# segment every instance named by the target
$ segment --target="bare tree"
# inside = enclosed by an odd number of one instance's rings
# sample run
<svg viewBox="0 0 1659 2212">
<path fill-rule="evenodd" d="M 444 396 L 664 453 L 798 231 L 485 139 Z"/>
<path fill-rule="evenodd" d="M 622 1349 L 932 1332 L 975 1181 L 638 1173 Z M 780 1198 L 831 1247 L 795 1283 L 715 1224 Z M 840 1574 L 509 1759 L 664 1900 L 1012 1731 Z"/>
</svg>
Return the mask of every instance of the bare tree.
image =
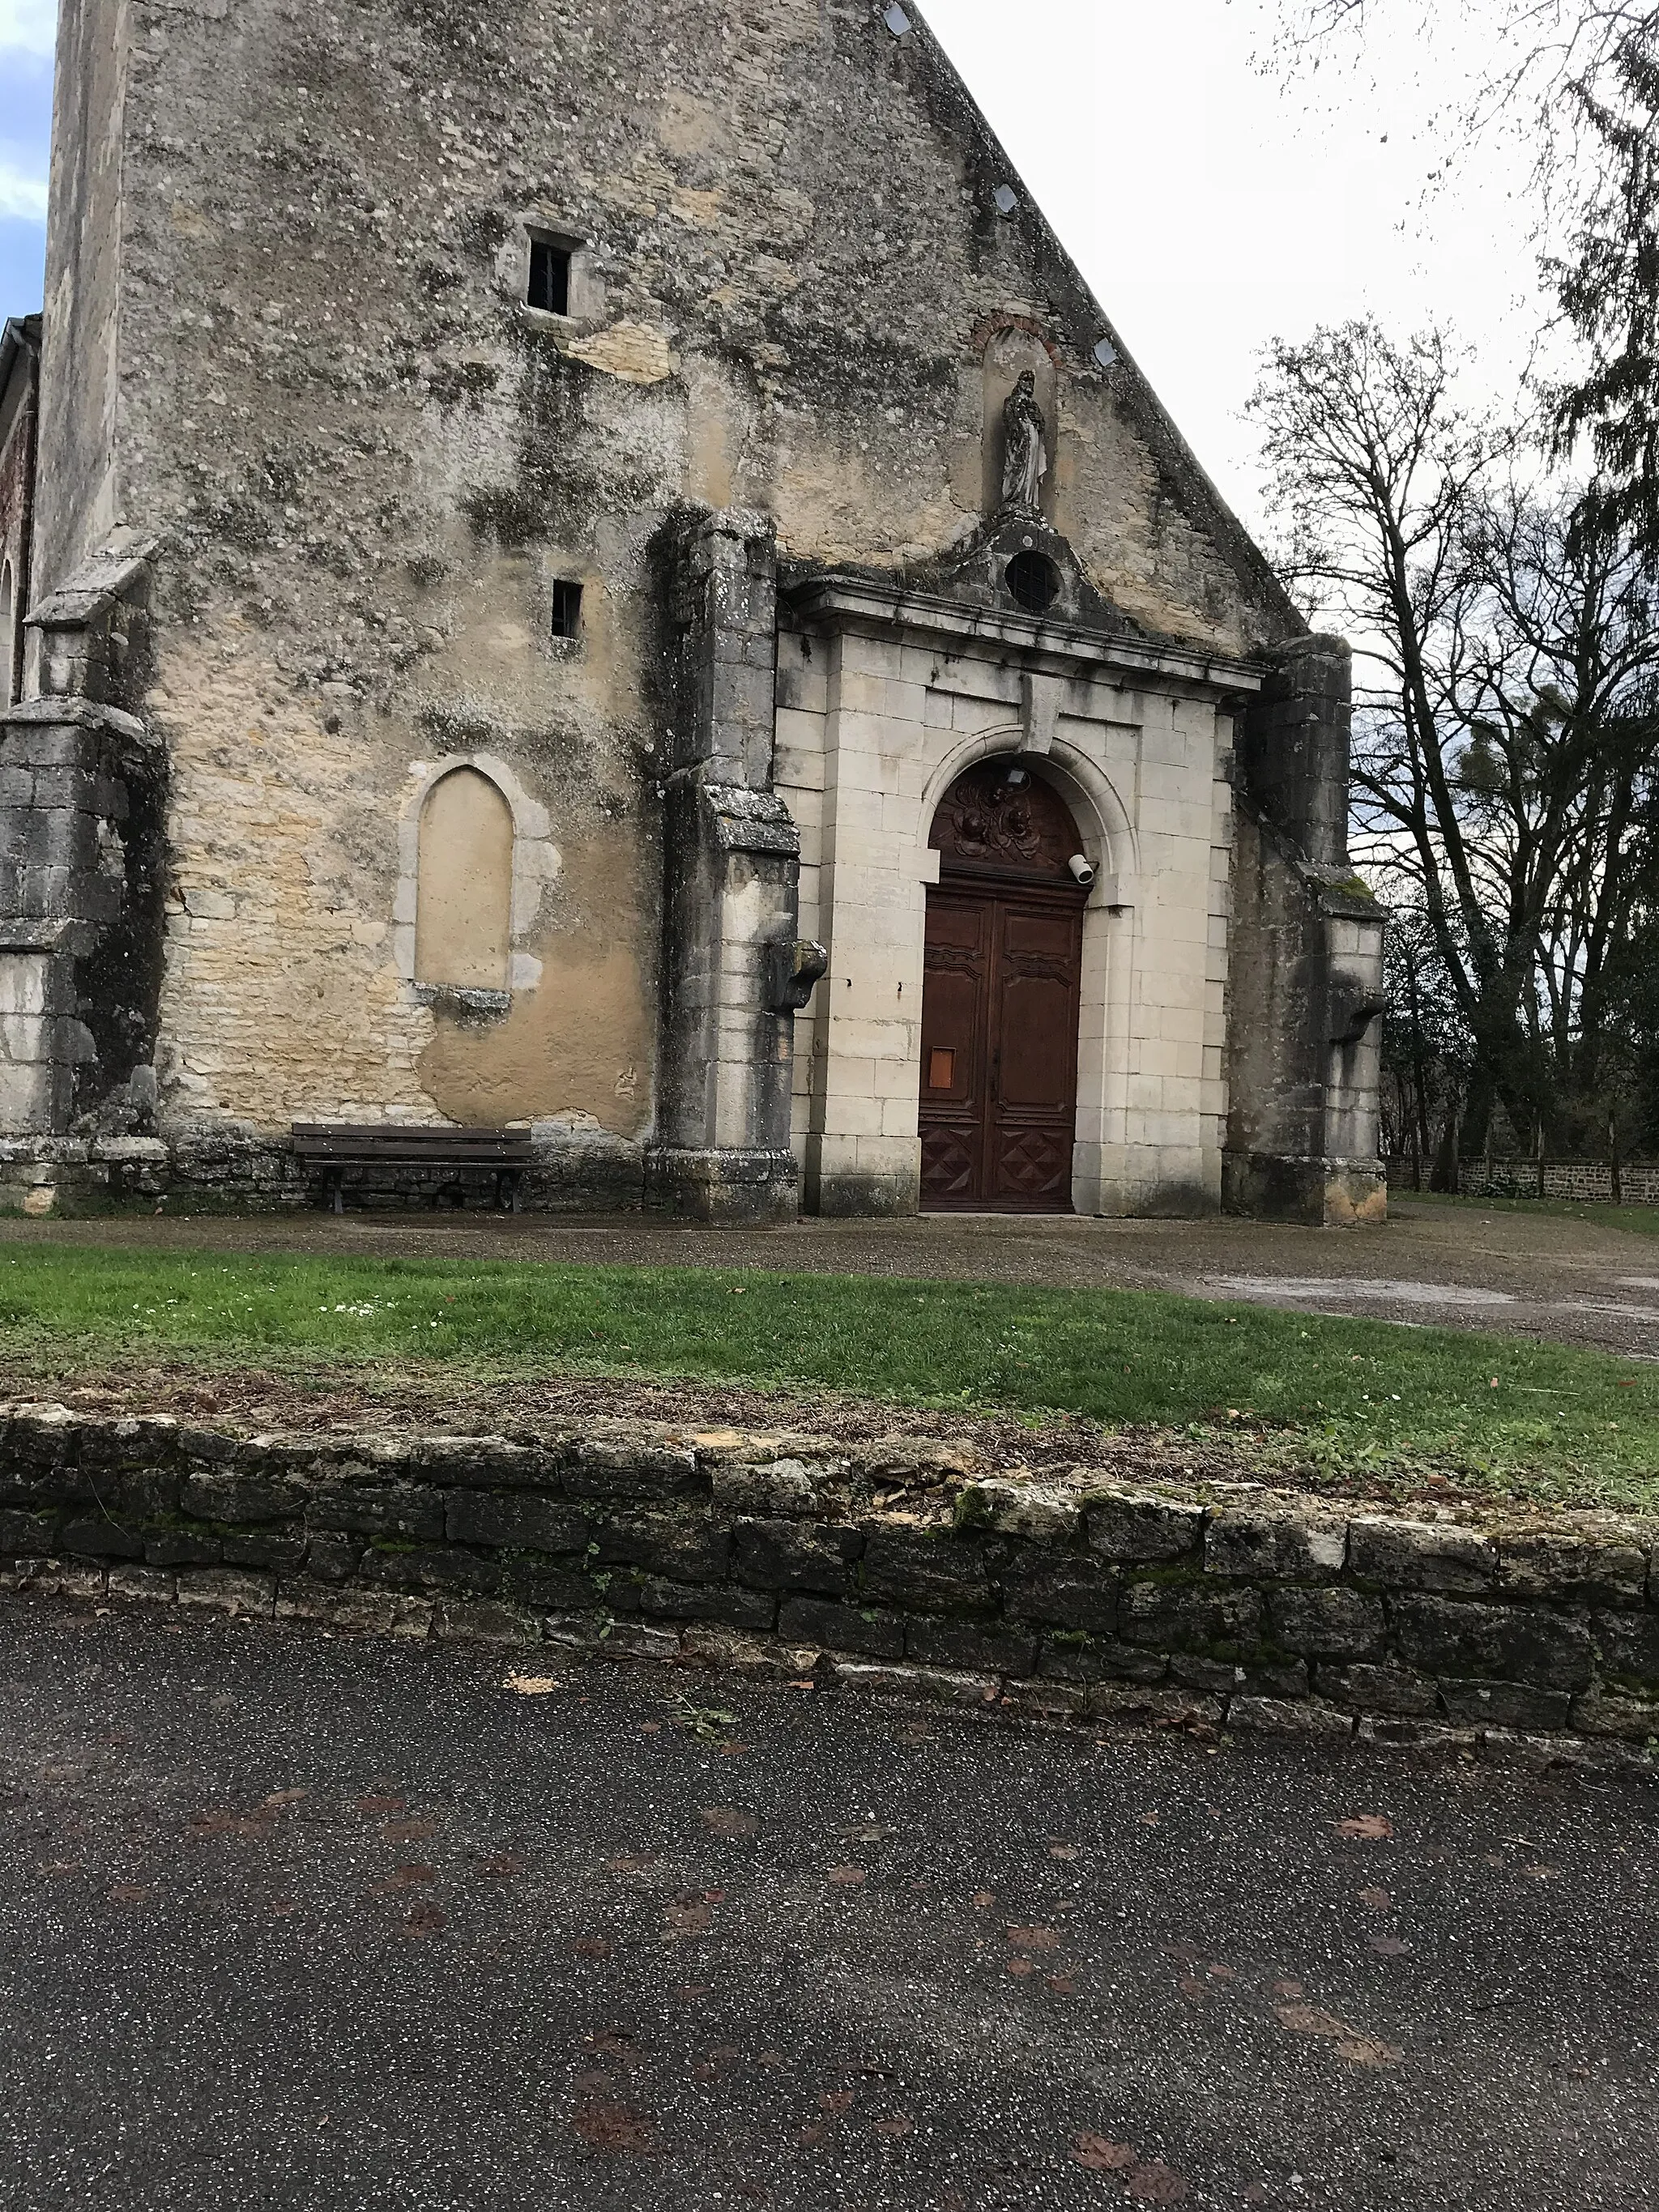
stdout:
<svg viewBox="0 0 1659 2212">
<path fill-rule="evenodd" d="M 1271 501 L 1289 528 L 1285 562 L 1295 586 L 1360 647 L 1354 754 L 1356 855 L 1419 921 L 1472 1052 L 1463 1128 L 1478 1148 L 1498 1100 L 1517 1135 L 1560 1128 L 1571 1101 L 1597 1080 L 1609 957 L 1628 921 L 1621 907 L 1626 848 L 1643 817 L 1659 734 L 1648 705 L 1659 659 L 1656 613 L 1628 538 L 1605 529 L 1574 530 L 1574 502 L 1542 502 L 1510 485 L 1508 466 L 1527 430 L 1469 417 L 1454 400 L 1452 349 L 1434 331 L 1397 347 L 1369 321 L 1273 347 L 1251 409 L 1262 426 Z"/>
<path fill-rule="evenodd" d="M 1582 365 L 1547 395 L 1544 424 L 1553 459 L 1570 460 L 1581 438 L 1588 439 L 1596 470 L 1577 526 L 1627 532 L 1650 565 L 1659 571 L 1659 6 L 1655 0 L 1461 0 L 1463 18 L 1480 23 L 1489 60 L 1441 125 L 1446 143 L 1468 155 L 1501 125 L 1524 133 L 1532 149 L 1542 269 L 1583 350 Z M 1288 71 L 1308 70 L 1345 43 L 1356 56 L 1375 35 L 1426 36 L 1444 13 L 1429 0 L 1284 0 L 1271 63 Z"/>
</svg>

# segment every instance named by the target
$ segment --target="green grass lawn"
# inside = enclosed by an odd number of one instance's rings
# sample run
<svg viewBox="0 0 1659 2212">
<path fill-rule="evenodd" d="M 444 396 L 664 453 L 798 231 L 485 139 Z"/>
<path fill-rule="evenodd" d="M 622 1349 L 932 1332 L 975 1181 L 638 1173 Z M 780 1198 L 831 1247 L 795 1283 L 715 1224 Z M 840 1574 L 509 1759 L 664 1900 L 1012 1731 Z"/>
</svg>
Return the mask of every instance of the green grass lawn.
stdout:
<svg viewBox="0 0 1659 2212">
<path fill-rule="evenodd" d="M 764 1272 L 183 1255 L 66 1247 L 15 1249 L 0 1259 L 0 1352 L 13 1370 L 62 1376 L 79 1362 L 118 1370 L 123 1359 L 177 1357 L 210 1369 L 284 1362 L 385 1370 L 601 1373 L 817 1387 L 922 1405 L 1087 1417 L 1104 1425 L 1253 1434 L 1267 1459 L 1345 1469 L 1436 1466 L 1528 1497 L 1659 1507 L 1659 1369 L 1573 1348 L 1129 1291 L 1054 1290 Z"/>
<path fill-rule="evenodd" d="M 1531 1215 L 1574 1219 L 1589 1224 L 1621 1230 L 1643 1236 L 1659 1236 L 1659 1207 L 1531 1199 L 1469 1197 L 1401 1189 L 1392 1194 L 1395 1203 L 1446 1209 L 1461 1209 L 1485 1214 Z"/>
</svg>

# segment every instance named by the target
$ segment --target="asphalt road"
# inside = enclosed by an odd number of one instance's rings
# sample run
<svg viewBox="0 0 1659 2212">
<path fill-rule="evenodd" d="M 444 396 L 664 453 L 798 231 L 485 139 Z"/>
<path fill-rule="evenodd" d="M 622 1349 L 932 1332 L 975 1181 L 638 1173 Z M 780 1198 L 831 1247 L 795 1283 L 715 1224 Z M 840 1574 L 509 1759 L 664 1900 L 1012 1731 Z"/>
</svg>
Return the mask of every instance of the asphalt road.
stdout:
<svg viewBox="0 0 1659 2212">
<path fill-rule="evenodd" d="M 206 1218 L 125 1215 L 77 1221 L 0 1221 L 0 1244 L 74 1243 L 197 1250 L 758 1268 L 811 1273 L 851 1273 L 1062 1287 L 1127 1287 L 1599 1346 L 1631 1357 L 1659 1358 L 1659 1241 L 1613 1225 L 1589 1209 L 1574 1216 L 1450 1206 L 1404 1195 L 1384 1227 L 1335 1231 L 1226 1218 L 1193 1222 L 944 1216 L 889 1222 L 805 1221 L 767 1231 L 708 1230 L 641 1217 L 501 1216 L 484 1210 Z"/>
<path fill-rule="evenodd" d="M 1030 2212 L 1152 2203 L 1326 2208 L 1326 2212 L 1648 2212 L 1659 2195 L 1655 1987 L 1659 1798 L 1641 1786 L 1435 1764 L 1377 1750 L 1061 1735 L 786 1687 L 729 1686 L 642 1668 L 568 1668 L 545 1695 L 505 1686 L 528 1656 L 330 1639 L 315 1632 L 108 1615 L 0 1601 L 0 2204 L 9 2212 L 557 2212 L 772 2206 L 782 2212 Z"/>
</svg>

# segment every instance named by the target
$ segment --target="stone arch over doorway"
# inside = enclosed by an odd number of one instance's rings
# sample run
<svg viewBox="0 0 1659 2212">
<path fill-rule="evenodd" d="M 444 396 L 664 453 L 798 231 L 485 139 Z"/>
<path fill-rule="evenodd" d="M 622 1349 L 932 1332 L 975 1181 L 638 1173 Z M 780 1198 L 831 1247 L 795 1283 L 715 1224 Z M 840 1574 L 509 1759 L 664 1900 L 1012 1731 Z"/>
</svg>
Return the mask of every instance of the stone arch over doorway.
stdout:
<svg viewBox="0 0 1659 2212">
<path fill-rule="evenodd" d="M 928 834 L 940 873 L 927 896 L 919 1109 L 922 1206 L 934 1211 L 1072 1212 L 1077 1119 L 1085 907 L 1095 871 L 1073 812 L 1037 760 L 1007 755 L 984 759 L 960 772 L 938 801 Z"/>
<path fill-rule="evenodd" d="M 916 835 L 924 883 L 934 881 L 942 860 L 928 846 L 932 825 L 942 800 L 967 770 L 981 763 L 1024 763 L 1062 798 L 1078 827 L 1082 849 L 1097 872 L 1084 903 L 1076 1132 L 1073 1158 L 1073 1208 L 1084 1215 L 1118 1210 L 1115 1189 L 1129 1096 L 1130 1020 L 1135 992 L 1141 858 L 1133 818 L 1103 763 L 1062 732 L 1045 745 L 1031 746 L 1023 720 L 982 731 L 953 746 L 931 774 L 921 799 Z"/>
</svg>

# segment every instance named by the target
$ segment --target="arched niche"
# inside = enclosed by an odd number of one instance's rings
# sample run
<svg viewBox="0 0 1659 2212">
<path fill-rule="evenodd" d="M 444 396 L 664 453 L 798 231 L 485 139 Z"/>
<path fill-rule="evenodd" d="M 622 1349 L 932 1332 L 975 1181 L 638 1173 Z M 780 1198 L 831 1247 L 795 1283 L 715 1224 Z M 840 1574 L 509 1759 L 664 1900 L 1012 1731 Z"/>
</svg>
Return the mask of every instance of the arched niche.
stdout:
<svg viewBox="0 0 1659 2212">
<path fill-rule="evenodd" d="M 415 981 L 433 988 L 506 993 L 509 988 L 512 945 L 514 826 L 509 802 L 495 781 L 475 767 L 459 766 L 442 775 L 429 789 L 420 813 L 415 949 Z"/>
<path fill-rule="evenodd" d="M 1005 453 L 1004 409 L 1022 374 L 1029 370 L 1035 379 L 1035 396 L 1047 425 L 1048 467 L 1042 490 L 1043 512 L 1051 514 L 1055 483 L 1058 379 L 1054 362 L 1040 339 L 1018 327 L 1006 327 L 993 334 L 985 349 L 982 370 L 981 512 L 994 516 L 1000 505 Z"/>
</svg>

